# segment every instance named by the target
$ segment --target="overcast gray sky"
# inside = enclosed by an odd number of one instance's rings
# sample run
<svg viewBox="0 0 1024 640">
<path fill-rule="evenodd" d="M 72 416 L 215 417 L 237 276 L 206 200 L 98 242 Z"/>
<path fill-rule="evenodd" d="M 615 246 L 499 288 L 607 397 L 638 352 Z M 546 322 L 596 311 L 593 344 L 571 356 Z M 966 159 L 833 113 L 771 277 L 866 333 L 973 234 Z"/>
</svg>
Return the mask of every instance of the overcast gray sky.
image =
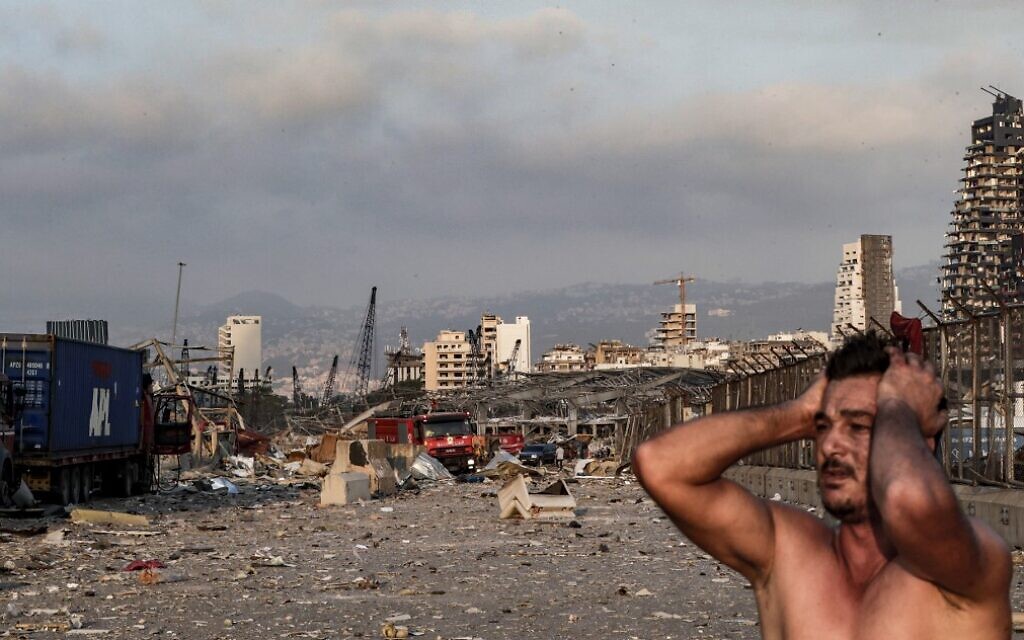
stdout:
<svg viewBox="0 0 1024 640">
<path fill-rule="evenodd" d="M 1024 10 L 1018 2 L 744 2 L 725 0 L 645 2 L 434 2 L 222 1 L 31 3 L 0 2 L 0 318 L 14 306 L 58 315 L 99 314 L 110 300 L 172 307 L 177 261 L 186 261 L 185 298 L 206 303 L 252 288 L 277 292 L 300 304 L 362 305 L 372 283 L 389 299 L 547 288 L 584 281 L 645 282 L 685 270 L 707 279 L 822 281 L 833 277 L 843 244 L 861 233 L 893 234 L 899 267 L 938 259 L 971 119 L 988 114 L 990 99 L 977 88 L 989 84 L 1024 95 L 1024 41 L 1018 34 Z"/>
</svg>

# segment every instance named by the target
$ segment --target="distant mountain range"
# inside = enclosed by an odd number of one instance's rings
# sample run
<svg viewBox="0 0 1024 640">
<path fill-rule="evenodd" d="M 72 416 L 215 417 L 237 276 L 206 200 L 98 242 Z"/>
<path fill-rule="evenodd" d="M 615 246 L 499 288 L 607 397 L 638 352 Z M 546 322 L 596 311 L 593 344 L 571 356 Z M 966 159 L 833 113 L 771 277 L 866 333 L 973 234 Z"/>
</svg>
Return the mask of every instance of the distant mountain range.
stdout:
<svg viewBox="0 0 1024 640">
<path fill-rule="evenodd" d="M 441 329 L 475 329 L 484 311 L 495 313 L 512 322 L 516 316 L 529 316 L 531 323 L 533 361 L 555 344 L 572 342 L 583 346 L 613 337 L 635 345 L 646 345 L 661 313 L 679 300 L 676 288 L 669 286 L 586 283 L 554 290 L 511 293 L 488 297 L 449 297 L 381 303 L 377 309 L 377 370 L 383 374 L 383 344 L 397 345 L 400 327 L 407 326 L 414 348 L 435 337 Z M 366 307 L 339 308 L 296 305 L 274 293 L 253 291 L 205 306 L 180 320 L 177 334 L 195 345 L 215 345 L 218 326 L 231 314 L 255 314 L 263 316 L 264 363 L 273 367 L 279 380 L 290 377 L 291 366 L 297 366 L 306 385 L 313 385 L 325 375 L 334 354 L 340 354 L 342 372 L 347 367 Z M 698 334 L 729 339 L 753 339 L 777 332 L 799 329 L 828 331 L 831 319 L 835 283 L 759 283 L 698 281 L 687 286 L 688 301 L 698 304 Z M 938 262 L 897 271 L 896 278 L 906 315 L 918 316 L 917 298 L 934 309 L 937 297 Z M 112 339 L 121 345 L 153 336 L 154 327 L 120 325 L 111 327 Z"/>
</svg>

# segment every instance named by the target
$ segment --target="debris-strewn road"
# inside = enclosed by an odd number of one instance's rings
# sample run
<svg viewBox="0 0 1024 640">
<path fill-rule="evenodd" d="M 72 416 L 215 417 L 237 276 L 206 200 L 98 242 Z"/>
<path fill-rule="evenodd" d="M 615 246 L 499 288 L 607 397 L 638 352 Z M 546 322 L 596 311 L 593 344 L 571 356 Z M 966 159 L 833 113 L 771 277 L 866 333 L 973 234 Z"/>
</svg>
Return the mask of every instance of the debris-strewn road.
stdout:
<svg viewBox="0 0 1024 640">
<path fill-rule="evenodd" d="M 184 493 L 99 502 L 89 506 L 149 514 L 153 523 L 143 529 L 47 520 L 49 534 L 3 534 L 0 575 L 4 636 L 63 637 L 66 624 L 102 638 L 322 638 L 381 637 L 384 632 L 436 638 L 759 638 L 754 601 L 745 581 L 684 540 L 633 481 L 589 478 L 571 486 L 582 512 L 572 526 L 497 519 L 496 484 L 441 484 L 364 505 L 319 509 L 317 490 L 241 485 L 237 497 L 220 492 Z M 121 570 L 131 561 L 153 559 L 167 565 L 155 574 L 158 584 L 142 584 L 142 573 Z M 3 530 L 30 528 L 40 522 L 2 520 Z M 1014 603 L 1019 611 L 1022 593 L 1018 579 Z"/>
</svg>

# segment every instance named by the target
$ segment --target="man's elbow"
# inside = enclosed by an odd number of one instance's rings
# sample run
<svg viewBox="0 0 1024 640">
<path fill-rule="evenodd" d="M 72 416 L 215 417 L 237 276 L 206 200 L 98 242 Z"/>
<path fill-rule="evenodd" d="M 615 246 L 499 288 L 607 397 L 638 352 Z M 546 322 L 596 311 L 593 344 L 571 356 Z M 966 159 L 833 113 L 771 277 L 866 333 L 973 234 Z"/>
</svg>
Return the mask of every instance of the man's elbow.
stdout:
<svg viewBox="0 0 1024 640">
<path fill-rule="evenodd" d="M 922 482 L 913 478 L 900 478 L 890 483 L 883 492 L 878 504 L 883 521 L 896 526 L 904 524 L 916 529 L 919 524 L 939 521 L 944 516 L 950 517 L 958 515 L 959 505 L 951 488 L 945 483 L 938 485 L 928 482 Z"/>
<path fill-rule="evenodd" d="M 664 460 L 660 459 L 656 445 L 653 441 L 648 440 L 638 446 L 633 455 L 631 465 L 633 471 L 642 486 L 646 488 L 661 483 L 660 479 L 667 469 Z"/>
</svg>

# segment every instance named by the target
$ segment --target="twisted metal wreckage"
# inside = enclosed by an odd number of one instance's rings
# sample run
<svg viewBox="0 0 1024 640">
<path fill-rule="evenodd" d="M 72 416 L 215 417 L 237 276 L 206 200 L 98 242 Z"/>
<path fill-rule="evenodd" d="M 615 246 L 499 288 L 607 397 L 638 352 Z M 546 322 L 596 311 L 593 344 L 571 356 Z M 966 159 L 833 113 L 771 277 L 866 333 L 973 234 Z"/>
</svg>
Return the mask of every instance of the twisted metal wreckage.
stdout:
<svg viewBox="0 0 1024 640">
<path fill-rule="evenodd" d="M 344 434 L 355 430 L 369 418 L 386 413 L 424 413 L 436 409 L 467 411 L 475 416 L 480 435 L 514 432 L 533 439 L 588 441 L 595 438 L 608 445 L 620 464 L 628 461 L 638 444 L 672 425 L 708 413 L 780 401 L 796 395 L 823 366 L 825 350 L 781 347 L 766 354 L 753 354 L 731 361 L 725 371 L 650 367 L 606 369 L 569 373 L 518 373 L 516 378 L 489 381 L 450 391 L 429 393 L 415 399 L 384 402 L 346 420 L 329 406 L 325 415 L 288 416 L 288 431 L 302 435 Z M 215 458 L 243 441 L 267 437 L 247 427 L 232 395 L 191 385 L 179 375 L 181 365 L 193 363 L 227 362 L 230 369 L 230 353 L 175 361 L 166 354 L 171 345 L 152 338 L 133 348 L 153 350 L 146 367 L 163 371 L 162 384 L 155 393 L 179 396 L 181 409 L 191 423 L 194 457 Z M 781 462 L 800 459 L 798 454 L 775 455 Z"/>
<path fill-rule="evenodd" d="M 159 387 L 154 388 L 154 397 L 166 396 L 175 400 L 167 406 L 177 414 L 176 421 L 189 424 L 192 443 L 192 453 L 195 464 L 201 464 L 203 460 L 215 460 L 224 455 L 231 455 L 237 446 L 267 439 L 263 435 L 247 429 L 245 421 L 239 412 L 235 400 L 229 395 L 210 389 L 194 386 L 183 380 L 179 372 L 181 367 L 196 363 L 228 363 L 230 370 L 231 352 L 220 352 L 215 356 L 175 360 L 169 357 L 165 349 L 175 348 L 170 344 L 153 338 L 132 346 L 132 350 L 145 350 L 154 356 L 147 359 L 144 367 L 149 371 L 162 370 L 163 376 L 154 376 L 154 383 L 161 378 Z M 203 347 L 191 347 L 198 351 L 210 351 Z M 206 401 L 198 401 L 198 396 L 206 396 Z"/>
<path fill-rule="evenodd" d="M 778 401 L 791 397 L 805 386 L 823 365 L 825 348 L 793 351 L 784 347 L 765 354 L 754 354 L 731 362 L 725 371 L 650 367 L 599 370 L 570 373 L 521 374 L 520 379 L 478 385 L 429 396 L 434 404 L 475 414 L 481 433 L 520 432 L 529 437 L 553 439 L 600 438 L 607 442 L 620 463 L 627 462 L 638 444 L 673 425 L 707 413 Z"/>
</svg>

